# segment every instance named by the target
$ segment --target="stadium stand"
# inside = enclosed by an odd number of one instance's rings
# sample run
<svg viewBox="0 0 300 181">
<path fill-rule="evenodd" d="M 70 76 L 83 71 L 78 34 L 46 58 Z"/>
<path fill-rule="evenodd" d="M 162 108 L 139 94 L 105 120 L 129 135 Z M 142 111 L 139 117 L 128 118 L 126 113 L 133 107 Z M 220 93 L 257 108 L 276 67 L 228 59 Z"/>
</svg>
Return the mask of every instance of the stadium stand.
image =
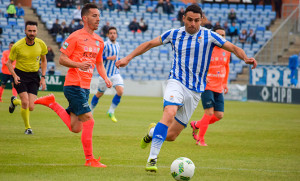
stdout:
<svg viewBox="0 0 300 181">
<path fill-rule="evenodd" d="M 180 22 L 176 20 L 177 13 L 181 7 L 185 8 L 187 5 L 181 2 L 172 2 L 175 8 L 174 14 L 157 14 L 154 10 L 158 1 L 152 1 L 146 0 L 141 6 L 131 5 L 131 12 L 113 11 L 105 10 L 101 11 L 101 21 L 99 27 L 99 32 L 106 21 L 109 21 L 111 26 L 117 27 L 119 35 L 118 41 L 121 47 L 120 51 L 121 57 L 125 56 L 140 44 L 153 38 L 172 28 L 180 28 Z M 251 28 L 256 34 L 257 42 L 252 44 L 243 44 L 237 43 L 237 46 L 244 48 L 248 56 L 253 57 L 267 40 L 272 36 L 272 32 L 267 30 L 276 17 L 276 13 L 273 11 L 271 6 L 236 4 L 212 4 L 206 3 L 200 4 L 207 18 L 214 24 L 219 21 L 221 25 L 228 21 L 227 16 L 231 8 L 237 12 L 237 23 L 239 30 L 246 29 L 248 33 Z M 141 56 L 135 58 L 136 60 L 132 61 L 129 66 L 120 70 L 125 79 L 140 80 L 165 80 L 168 76 L 171 64 L 172 51 L 169 46 L 162 46 L 153 49 Z M 64 20 L 68 26 L 71 22 L 74 9 L 70 8 L 56 8 L 54 0 L 32 0 L 32 6 L 37 14 L 46 25 L 49 31 L 57 18 L 61 24 Z M 148 26 L 148 30 L 143 33 L 133 33 L 128 30 L 128 25 L 135 16 L 138 20 L 143 17 Z M 242 72 L 243 67 L 247 66 L 234 55 L 230 64 L 231 71 L 229 77 L 229 81 L 236 79 L 237 74 Z M 57 35 L 55 38 L 57 43 L 61 43 L 64 41 L 63 37 L 67 37 L 67 35 Z M 228 36 L 227 39 L 230 41 L 235 41 Z M 102 2 L 106 5 L 106 0 Z M 112 1 L 116 4 L 116 0 Z M 121 4 L 125 1 L 121 0 Z M 0 19 L 0 23 L 4 20 Z"/>
</svg>

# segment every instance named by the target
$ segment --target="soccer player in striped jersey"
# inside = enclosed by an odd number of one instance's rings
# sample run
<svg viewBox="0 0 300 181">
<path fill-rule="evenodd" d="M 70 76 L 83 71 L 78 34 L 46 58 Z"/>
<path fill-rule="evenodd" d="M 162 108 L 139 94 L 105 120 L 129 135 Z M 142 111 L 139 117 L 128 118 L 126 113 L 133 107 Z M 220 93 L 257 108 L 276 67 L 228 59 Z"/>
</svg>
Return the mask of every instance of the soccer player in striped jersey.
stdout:
<svg viewBox="0 0 300 181">
<path fill-rule="evenodd" d="M 204 110 L 204 114 L 201 120 L 197 121 L 192 121 L 190 124 L 193 130 L 193 136 L 195 140 L 197 140 L 196 144 L 200 146 L 207 146 L 204 140 L 204 136 L 207 130 L 209 124 L 213 124 L 223 118 L 224 112 L 224 100 L 223 91 L 225 94 L 229 91 L 227 86 L 229 71 L 229 66 L 231 53 L 219 47 L 215 47 L 212 52 L 211 61 L 206 79 L 207 82 L 205 90 L 201 95 L 202 106 Z M 220 35 L 225 38 L 225 31 L 222 27 L 217 27 L 214 31 Z M 199 130 L 199 135 L 196 134 Z"/>
<path fill-rule="evenodd" d="M 146 166 L 146 171 L 157 172 L 157 158 L 164 141 L 174 141 L 176 138 L 187 125 L 200 99 L 201 93 L 205 90 L 207 73 L 211 58 L 212 51 L 215 46 L 220 47 L 230 52 L 233 52 L 236 56 L 245 61 L 246 64 L 253 64 L 253 69 L 258 64 L 254 58 L 248 58 L 244 51 L 226 40 L 218 34 L 200 26 L 203 18 L 202 10 L 198 5 L 194 4 L 187 7 L 184 14 L 183 19 L 185 26 L 178 29 L 172 29 L 153 39 L 140 45 L 131 53 L 127 56 L 116 62 L 117 67 L 124 67 L 135 57 L 144 53 L 154 47 L 169 43 L 172 47 L 173 52 L 172 67 L 170 71 L 169 78 L 164 94 L 164 107 L 162 119 L 156 124 L 152 122 L 149 126 L 147 135 L 141 140 L 141 147 L 144 148 L 152 141 L 150 152 Z"/>
<path fill-rule="evenodd" d="M 118 36 L 117 33 L 117 29 L 114 27 L 110 27 L 108 31 L 108 38 L 109 38 L 104 44 L 103 57 L 103 61 L 105 68 L 107 72 L 107 75 L 113 84 L 113 86 L 117 92 L 113 99 L 110 107 L 107 113 L 113 122 L 117 122 L 117 120 L 114 114 L 114 112 L 116 108 L 120 102 L 124 87 L 123 78 L 121 77 L 119 69 L 115 66 L 116 61 L 120 60 L 119 59 L 120 48 L 119 44 L 116 40 Z M 97 93 L 93 96 L 90 107 L 91 107 L 92 112 L 93 112 L 99 100 L 107 89 L 105 82 L 102 77 L 99 77 L 98 89 Z"/>
</svg>

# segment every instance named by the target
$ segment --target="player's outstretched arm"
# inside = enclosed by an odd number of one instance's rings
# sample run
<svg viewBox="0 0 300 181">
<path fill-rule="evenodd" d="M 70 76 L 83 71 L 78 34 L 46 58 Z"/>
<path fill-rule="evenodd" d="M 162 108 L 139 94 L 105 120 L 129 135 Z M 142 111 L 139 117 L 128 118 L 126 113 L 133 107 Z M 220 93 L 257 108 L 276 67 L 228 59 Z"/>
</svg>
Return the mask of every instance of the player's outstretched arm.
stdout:
<svg viewBox="0 0 300 181">
<path fill-rule="evenodd" d="M 66 54 L 62 53 L 61 54 L 61 55 L 59 59 L 59 63 L 64 66 L 71 68 L 79 68 L 84 71 L 88 70 L 93 63 L 91 61 L 77 62 L 73 61 L 70 59 L 69 58 Z"/>
<path fill-rule="evenodd" d="M 248 58 L 243 49 L 242 49 L 227 41 L 227 43 L 226 41 L 222 48 L 233 53 L 239 58 L 243 60 L 247 64 L 253 64 L 252 69 L 255 69 L 257 65 L 257 63 L 255 59 L 253 58 Z"/>
<path fill-rule="evenodd" d="M 152 48 L 157 46 L 162 45 L 161 38 L 160 36 L 157 37 L 149 41 L 145 42 L 141 44 L 134 50 L 128 55 L 125 57 L 116 62 L 116 64 L 117 68 L 121 67 L 125 67 L 133 58 L 146 52 Z"/>
<path fill-rule="evenodd" d="M 42 75 L 45 75 L 46 74 L 47 66 L 47 62 L 46 55 L 41 55 L 41 65 Z M 40 86 L 42 86 L 42 90 L 45 90 L 46 88 L 46 84 L 45 79 L 43 76 L 40 81 Z"/>
</svg>

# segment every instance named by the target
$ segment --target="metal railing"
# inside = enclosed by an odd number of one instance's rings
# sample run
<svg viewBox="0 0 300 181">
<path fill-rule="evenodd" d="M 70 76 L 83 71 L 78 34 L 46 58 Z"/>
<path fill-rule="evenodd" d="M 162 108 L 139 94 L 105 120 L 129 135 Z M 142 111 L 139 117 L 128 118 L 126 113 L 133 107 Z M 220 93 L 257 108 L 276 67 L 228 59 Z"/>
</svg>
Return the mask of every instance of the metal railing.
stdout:
<svg viewBox="0 0 300 181">
<path fill-rule="evenodd" d="M 260 50 L 256 53 L 255 58 L 258 62 L 260 64 L 277 64 L 278 62 L 278 56 L 282 55 L 284 51 L 284 50 L 288 49 L 289 46 L 292 40 L 290 34 L 293 33 L 297 32 L 298 23 L 299 19 L 299 5 L 281 24 L 278 28 L 273 34 L 272 36 Z"/>
</svg>

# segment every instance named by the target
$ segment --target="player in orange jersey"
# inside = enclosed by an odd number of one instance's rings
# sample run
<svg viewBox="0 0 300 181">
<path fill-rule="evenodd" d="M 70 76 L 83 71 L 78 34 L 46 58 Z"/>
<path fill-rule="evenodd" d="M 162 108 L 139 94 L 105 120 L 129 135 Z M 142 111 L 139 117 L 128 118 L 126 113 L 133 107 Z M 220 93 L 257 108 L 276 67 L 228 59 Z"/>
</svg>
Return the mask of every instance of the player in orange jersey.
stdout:
<svg viewBox="0 0 300 181">
<path fill-rule="evenodd" d="M 9 79 L 12 85 L 12 92 L 13 96 L 17 96 L 17 92 L 13 85 L 13 82 L 14 80 L 11 74 L 6 65 L 9 58 L 10 51 L 14 43 L 15 42 L 10 42 L 8 50 L 3 51 L 2 58 L 2 77 L 0 91 L 0 102 L 2 102 L 2 95 Z M 13 68 L 15 68 L 16 62 L 15 60 L 13 63 Z"/>
<path fill-rule="evenodd" d="M 193 130 L 193 136 L 195 140 L 197 140 L 196 144 L 202 146 L 207 146 L 204 139 L 204 136 L 208 128 L 208 125 L 216 122 L 223 118 L 224 112 L 224 102 L 223 91 L 225 94 L 229 91 L 227 86 L 229 71 L 229 66 L 231 53 L 223 49 L 216 46 L 213 50 L 210 64 L 207 76 L 207 84 L 205 90 L 201 95 L 202 104 L 204 109 L 204 114 L 201 120 L 197 121 L 191 121 L 190 124 Z M 219 34 L 225 38 L 225 30 L 220 27 L 215 28 L 215 32 Z M 198 129 L 199 131 L 199 135 L 197 135 Z"/>
<path fill-rule="evenodd" d="M 94 124 L 93 116 L 88 102 L 90 90 L 90 84 L 95 66 L 96 65 L 97 70 L 100 75 L 105 81 L 107 87 L 111 87 L 112 83 L 108 78 L 103 63 L 102 54 L 104 46 L 103 40 L 93 31 L 98 29 L 100 18 L 100 14 L 96 5 L 92 3 L 88 3 L 82 8 L 81 15 L 84 24 L 83 28 L 72 33 L 66 40 L 60 50 L 62 53 L 60 57 L 60 64 L 70 68 L 69 69 L 65 79 L 64 88 L 64 93 L 69 103 L 69 106 L 66 110 L 56 102 L 53 94 L 39 98 L 35 102 L 35 104 L 42 104 L 54 110 L 72 132 L 78 133 L 82 131 L 81 139 L 86 160 L 85 166 L 98 167 L 106 167 L 106 165 L 99 163 L 100 159 L 95 159 L 93 155 L 92 140 L 92 136 Z"/>
</svg>

